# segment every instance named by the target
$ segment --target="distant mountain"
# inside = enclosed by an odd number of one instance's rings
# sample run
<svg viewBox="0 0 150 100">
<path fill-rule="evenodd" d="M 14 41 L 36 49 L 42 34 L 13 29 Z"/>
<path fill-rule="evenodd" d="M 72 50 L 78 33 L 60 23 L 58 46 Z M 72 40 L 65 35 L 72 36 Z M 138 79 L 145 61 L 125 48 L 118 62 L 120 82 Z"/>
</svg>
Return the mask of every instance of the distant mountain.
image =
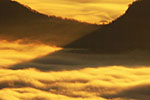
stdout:
<svg viewBox="0 0 150 100">
<path fill-rule="evenodd" d="M 87 35 L 83 37 L 78 40 L 73 42 L 65 47 L 70 48 L 74 48 L 87 49 L 92 52 L 109 53 L 120 53 L 127 52 L 135 50 L 146 50 L 150 51 L 150 0 L 138 0 L 129 6 L 129 7 L 125 14 L 120 17 L 109 24 L 104 26 L 100 29 L 97 31 Z"/>
<path fill-rule="evenodd" d="M 17 2 L 9 0 L 0 0 L 0 39 L 12 40 L 16 40 L 21 39 L 26 40 L 29 42 L 33 42 L 38 41 L 53 45 L 60 46 L 62 46 L 71 42 L 99 28 L 99 26 L 97 25 L 85 23 L 82 23 L 74 20 L 68 19 L 63 19 L 59 17 L 52 16 L 48 16 L 40 13 L 32 9 Z"/>
</svg>

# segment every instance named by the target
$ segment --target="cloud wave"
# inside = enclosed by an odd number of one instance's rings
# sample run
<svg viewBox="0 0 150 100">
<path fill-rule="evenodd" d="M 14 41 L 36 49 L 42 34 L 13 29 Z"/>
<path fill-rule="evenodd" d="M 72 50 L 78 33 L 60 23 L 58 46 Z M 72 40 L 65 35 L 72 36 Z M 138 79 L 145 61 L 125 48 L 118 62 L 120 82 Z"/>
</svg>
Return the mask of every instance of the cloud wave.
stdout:
<svg viewBox="0 0 150 100">
<path fill-rule="evenodd" d="M 119 16 L 123 14 L 126 10 L 127 9 L 129 4 L 135 0 L 54 0 L 29 0 L 31 1 L 23 0 L 16 0 L 24 4 L 28 5 L 32 8 L 37 10 L 43 13 L 47 13 L 46 14 L 59 16 L 76 19 L 82 21 L 84 21 L 92 23 L 97 23 L 99 24 L 102 23 L 100 22 L 105 20 L 107 22 L 111 21 L 115 19 Z"/>
<path fill-rule="evenodd" d="M 141 68 L 128 68 L 121 66 L 109 66 L 111 67 L 104 68 L 98 67 L 100 68 L 87 68 L 79 70 L 65 71 L 61 71 L 57 72 L 53 71 L 49 72 L 42 72 L 35 69 L 14 70 L 2 69 L 0 71 L 0 84 L 1 88 L 0 92 L 2 100 L 8 100 L 14 98 L 13 100 L 148 100 L 149 97 L 150 99 L 149 93 L 150 85 L 150 68 L 145 67 Z"/>
<path fill-rule="evenodd" d="M 48 46 L 48 45 L 33 43 L 25 44 L 21 43 L 23 42 L 22 40 L 18 40 L 13 42 L 10 42 L 6 40 L 0 40 L 0 62 L 1 60 L 0 64 L 0 68 L 9 68 L 7 67 L 18 63 L 29 61 L 36 58 L 41 57 L 53 52 L 60 50 L 62 48 Z"/>
<path fill-rule="evenodd" d="M 46 56 L 40 59 L 35 60 L 33 66 L 26 65 L 23 69 L 19 69 L 24 65 L 20 64 L 16 70 L 10 68 L 17 65 L 11 66 L 7 64 L 13 64 L 20 63 L 21 59 L 31 60 L 37 57 L 45 55 L 46 51 L 50 52 L 51 48 L 44 45 L 28 44 L 20 44 L 18 41 L 11 43 L 7 41 L 3 41 L 0 46 L 1 60 L 2 62 L 5 58 L 6 62 L 1 63 L 0 70 L 0 100 L 59 100 L 149 100 L 150 96 L 150 66 L 141 66 L 137 67 L 133 66 L 110 66 L 108 65 L 104 66 L 100 66 L 100 61 L 104 61 L 110 57 L 110 55 L 101 55 L 102 57 L 99 58 L 100 55 L 79 55 L 73 53 L 69 53 L 65 54 L 64 51 L 58 52 L 56 56 L 52 55 L 52 57 Z M 61 67 L 52 68 L 57 70 L 52 70 L 48 69 L 45 71 L 41 71 L 43 70 L 34 66 L 36 64 L 42 68 L 43 66 L 39 65 L 41 63 L 51 69 L 51 64 Z M 121 62 L 120 58 L 125 58 L 129 59 L 129 56 L 120 56 L 119 54 L 118 58 Z M 13 59 L 19 60 L 19 62 L 13 62 L 9 63 L 8 60 L 17 61 Z M 83 60 L 86 57 L 84 56 L 91 57 L 91 59 Z M 95 67 L 97 65 L 91 66 L 95 63 L 99 65 Z M 118 56 L 113 57 L 112 55 L 111 60 Z M 52 51 L 59 49 L 53 48 Z M 130 61 L 134 64 L 136 62 Z M 5 55 L 7 51 L 8 55 Z M 78 66 L 76 64 L 80 65 L 78 69 Z M 50 58 L 52 60 L 50 63 Z M 4 68 L 3 66 L 7 66 Z M 62 66 L 62 70 L 60 70 Z M 66 68 L 70 68 L 69 70 Z M 93 60 L 98 59 L 95 61 Z"/>
</svg>

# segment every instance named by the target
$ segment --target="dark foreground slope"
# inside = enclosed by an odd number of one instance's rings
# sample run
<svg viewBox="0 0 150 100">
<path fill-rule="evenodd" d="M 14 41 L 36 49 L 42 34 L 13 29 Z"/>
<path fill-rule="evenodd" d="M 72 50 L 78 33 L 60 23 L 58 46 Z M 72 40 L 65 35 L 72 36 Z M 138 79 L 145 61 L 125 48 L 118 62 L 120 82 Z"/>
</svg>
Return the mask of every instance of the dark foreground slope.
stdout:
<svg viewBox="0 0 150 100">
<path fill-rule="evenodd" d="M 88 49 L 93 52 L 108 53 L 119 53 L 131 51 L 136 50 L 150 50 L 150 1 L 148 0 L 139 0 L 130 5 L 128 9 L 124 15 L 120 17 L 116 20 L 109 24 L 104 26 L 100 29 L 99 30 L 84 37 L 66 46 L 66 47 L 71 48 L 77 48 Z"/>
<path fill-rule="evenodd" d="M 9 0 L 0 0 L 0 39 L 13 40 L 21 39 L 30 41 L 41 41 L 45 43 L 61 46 L 79 38 L 80 37 L 85 35 L 92 31 L 97 29 L 100 26 L 84 23 L 78 22 L 74 20 L 72 20 L 64 19 L 53 16 L 48 16 L 37 12 L 28 7 L 22 5 L 17 2 Z"/>
</svg>

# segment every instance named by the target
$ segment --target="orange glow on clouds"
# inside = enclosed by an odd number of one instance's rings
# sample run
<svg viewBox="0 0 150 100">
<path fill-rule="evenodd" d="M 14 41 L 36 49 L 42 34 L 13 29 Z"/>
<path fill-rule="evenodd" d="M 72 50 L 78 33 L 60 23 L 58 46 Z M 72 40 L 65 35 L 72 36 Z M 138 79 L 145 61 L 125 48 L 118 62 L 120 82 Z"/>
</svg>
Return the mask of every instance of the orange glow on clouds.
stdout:
<svg viewBox="0 0 150 100">
<path fill-rule="evenodd" d="M 128 7 L 129 4 L 135 0 L 15 0 L 20 2 L 23 4 L 27 5 L 36 10 L 43 13 L 50 15 L 63 16 L 61 17 L 73 18 L 82 21 L 84 21 L 92 23 L 101 23 L 99 22 L 106 20 L 104 21 L 109 21 L 113 20 L 125 12 Z"/>
<path fill-rule="evenodd" d="M 9 67 L 7 66 L 19 63 L 26 61 L 28 61 L 38 57 L 43 56 L 47 54 L 55 51 L 60 50 L 60 48 L 47 46 L 48 45 L 38 44 L 21 44 L 20 41 L 10 42 L 3 40 L 4 41 L 0 41 L 0 65 L 1 69 L 3 67 Z"/>
<path fill-rule="evenodd" d="M 88 68 L 78 70 L 53 72 L 42 72 L 35 69 L 14 70 L 4 69 L 0 69 L 0 76 L 4 76 L 0 78 L 0 86 L 4 88 L 0 90 L 1 99 L 4 100 L 11 100 L 9 99 L 16 100 L 150 100 L 147 98 L 150 98 L 149 94 L 150 84 L 150 69 L 149 67 L 137 68 L 128 68 L 121 66 L 110 66 L 110 67 Z"/>
</svg>

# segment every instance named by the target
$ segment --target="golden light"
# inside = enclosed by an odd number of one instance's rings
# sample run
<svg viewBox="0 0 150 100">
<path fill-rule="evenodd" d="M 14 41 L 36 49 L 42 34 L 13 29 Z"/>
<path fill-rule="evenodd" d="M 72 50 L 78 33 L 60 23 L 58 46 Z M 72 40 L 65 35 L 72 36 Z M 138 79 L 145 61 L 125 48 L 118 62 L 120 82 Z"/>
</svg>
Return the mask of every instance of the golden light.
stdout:
<svg viewBox="0 0 150 100">
<path fill-rule="evenodd" d="M 4 76 L 0 78 L 0 86 L 4 87 L 0 91 L 0 93 L 2 100 L 9 100 L 13 98 L 13 100 L 67 100 L 143 100 L 142 98 L 148 98 L 150 97 L 148 93 L 147 92 L 149 91 L 150 87 L 149 82 L 150 84 L 150 68 L 148 67 L 134 68 L 129 68 L 122 66 L 106 66 L 108 67 L 91 68 L 87 68 L 79 70 L 66 71 L 62 71 L 54 72 L 56 71 L 46 72 L 42 72 L 35 69 L 14 70 L 4 69 L 0 69 L 0 76 Z M 146 100 L 149 100 L 147 99 L 143 99 Z M 138 98 L 136 99 L 133 98 Z"/>
<path fill-rule="evenodd" d="M 60 50 L 60 48 L 47 46 L 48 45 L 38 44 L 33 44 L 35 43 L 29 44 L 21 44 L 20 41 L 10 42 L 9 42 L 5 40 L 1 40 L 0 43 L 0 65 L 1 69 L 3 67 L 9 67 L 7 66 L 19 63 L 26 61 L 32 60 L 32 59 L 43 56 L 49 53 L 56 52 L 54 51 Z"/>
<path fill-rule="evenodd" d="M 93 23 L 97 23 L 100 24 L 101 22 L 101 21 L 105 20 L 109 22 L 115 19 L 119 16 L 123 14 L 127 9 L 129 4 L 135 0 L 16 0 L 21 3 L 29 6 L 34 9 L 38 11 L 49 15 L 53 15 L 60 16 L 66 18 L 72 18 L 77 20 L 82 21 Z"/>
<path fill-rule="evenodd" d="M 145 62 L 141 62 L 148 59 L 149 55 L 144 52 L 132 54 L 123 55 L 121 54 L 117 55 L 103 54 L 80 54 L 73 52 L 69 52 L 69 53 L 61 48 L 47 45 L 39 43 L 30 43 L 26 44 L 19 40 L 12 42 L 5 40 L 0 40 L 0 100 L 149 100 L 150 96 L 150 66 Z M 103 20 L 110 21 L 114 19 L 124 13 L 128 6 L 126 6 L 134 0 L 16 0 L 35 9 L 41 12 L 51 15 L 55 15 L 69 18 L 73 18 L 78 20 L 85 21 L 93 23 L 98 23 Z M 122 57 L 126 64 L 122 64 L 121 66 L 117 66 L 113 63 L 111 66 L 108 61 L 104 61 L 110 57 L 111 58 L 110 62 L 117 61 L 112 58 L 119 58 L 116 63 L 121 64 L 122 60 L 119 59 Z M 62 51 L 52 56 L 45 56 L 59 50 L 63 50 Z M 125 66 L 129 63 L 134 63 L 133 66 Z M 43 66 L 44 64 L 46 67 L 46 71 L 41 69 L 45 68 Z M 27 64 L 24 62 L 32 63 L 34 65 Z M 35 61 L 30 61 L 37 58 L 40 58 Z M 136 64 L 140 59 L 142 61 L 138 64 Z M 82 59 L 86 56 L 89 59 Z M 14 68 L 16 64 L 18 64 L 16 68 Z M 133 55 L 138 54 L 136 57 Z M 22 65 L 24 68 L 23 70 Z M 130 55 L 130 57 L 127 56 Z M 56 67 L 57 71 L 55 69 Z"/>
</svg>

